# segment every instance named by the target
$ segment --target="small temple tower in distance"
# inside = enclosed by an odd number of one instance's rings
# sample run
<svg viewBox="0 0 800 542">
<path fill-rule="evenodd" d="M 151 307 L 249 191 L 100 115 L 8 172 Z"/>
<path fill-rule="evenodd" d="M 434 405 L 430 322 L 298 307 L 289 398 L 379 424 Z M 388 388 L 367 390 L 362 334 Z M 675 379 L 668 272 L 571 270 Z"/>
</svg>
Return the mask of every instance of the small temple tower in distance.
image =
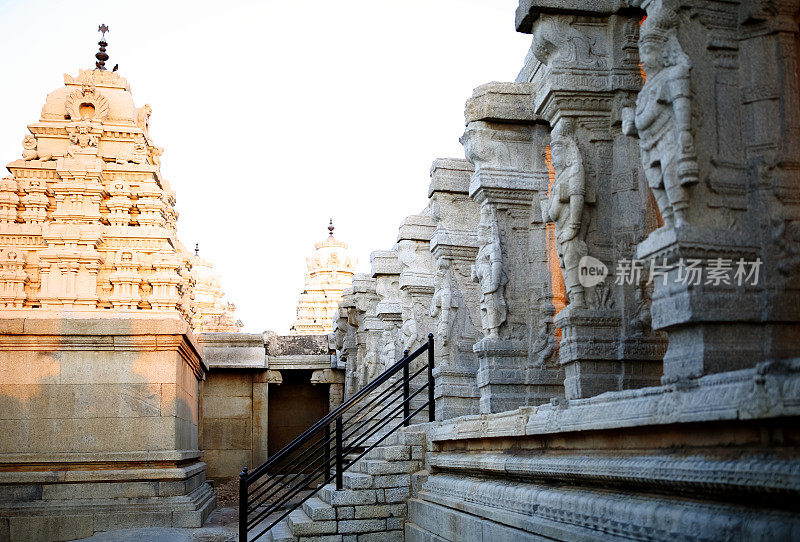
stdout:
<svg viewBox="0 0 800 542">
<path fill-rule="evenodd" d="M 236 306 L 226 299 L 219 276 L 215 271 L 212 263 L 199 256 L 199 252 L 196 247 L 195 256 L 191 259 L 192 265 L 192 273 L 195 281 L 193 292 L 193 304 L 195 311 L 193 321 L 193 330 L 195 334 L 220 332 L 231 333 L 239 332 L 242 327 L 241 321 L 237 319 L 235 314 Z"/>
<path fill-rule="evenodd" d="M 304 291 L 299 295 L 297 307 L 297 319 L 290 330 L 290 334 L 302 335 L 326 334 L 333 331 L 333 318 L 342 299 L 343 291 L 352 285 L 356 261 L 347 253 L 348 245 L 336 239 L 333 234 L 334 227 L 331 219 L 328 227 L 329 235 L 325 241 L 315 244 L 315 253 L 306 259 L 307 265 Z"/>
</svg>

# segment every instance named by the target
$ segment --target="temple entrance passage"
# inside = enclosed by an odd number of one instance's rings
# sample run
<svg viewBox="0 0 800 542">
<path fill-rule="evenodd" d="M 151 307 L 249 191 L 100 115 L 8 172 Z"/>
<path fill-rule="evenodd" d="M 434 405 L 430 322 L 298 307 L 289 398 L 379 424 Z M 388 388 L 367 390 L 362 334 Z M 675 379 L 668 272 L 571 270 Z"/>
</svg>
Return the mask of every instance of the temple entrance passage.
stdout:
<svg viewBox="0 0 800 542">
<path fill-rule="evenodd" d="M 310 380 L 313 370 L 283 370 L 283 384 L 276 386 L 270 386 L 270 391 L 268 411 L 268 452 L 270 457 L 284 447 L 328 413 L 328 385 L 311 385 Z"/>
</svg>

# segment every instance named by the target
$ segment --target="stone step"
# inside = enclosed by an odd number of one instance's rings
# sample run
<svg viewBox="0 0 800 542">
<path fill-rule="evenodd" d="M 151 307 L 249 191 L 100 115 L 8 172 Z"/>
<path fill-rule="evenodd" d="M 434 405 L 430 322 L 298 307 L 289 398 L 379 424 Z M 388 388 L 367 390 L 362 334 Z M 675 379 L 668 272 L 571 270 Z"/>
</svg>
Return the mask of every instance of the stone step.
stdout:
<svg viewBox="0 0 800 542">
<path fill-rule="evenodd" d="M 394 474 L 410 474 L 419 470 L 422 468 L 422 462 L 418 460 L 410 461 L 395 461 L 373 460 L 364 459 L 359 461 L 351 467 L 351 471 L 371 475 Z"/>
<path fill-rule="evenodd" d="M 300 508 L 291 512 L 287 519 L 287 524 L 292 535 L 296 537 L 302 537 L 333 534 L 337 533 L 337 523 L 335 520 L 325 521 L 316 521 L 312 519 Z"/>
<path fill-rule="evenodd" d="M 265 540 L 268 542 L 297 542 L 297 538 L 292 535 L 285 519 L 273 527 L 266 535 Z"/>
<path fill-rule="evenodd" d="M 351 489 L 355 490 L 371 488 L 373 483 L 373 476 L 359 472 L 347 471 L 342 474 L 343 487 L 346 489 Z"/>
<path fill-rule="evenodd" d="M 336 517 L 336 512 L 334 508 L 317 497 L 316 496 L 310 498 L 302 504 L 302 508 L 306 515 L 315 521 L 334 520 Z"/>
<path fill-rule="evenodd" d="M 384 446 L 402 445 L 409 446 L 424 446 L 426 442 L 426 433 L 418 431 L 407 431 L 399 430 L 390 436 L 383 443 Z"/>
<path fill-rule="evenodd" d="M 388 445 L 386 446 L 379 446 L 369 451 L 364 458 L 368 460 L 400 461 L 409 460 L 411 459 L 411 451 L 408 446 L 396 445 Z"/>
<path fill-rule="evenodd" d="M 372 489 L 353 490 L 349 489 L 336 490 L 335 484 L 328 484 L 319 491 L 319 498 L 324 502 L 334 507 L 341 506 L 367 505 L 376 503 L 378 494 L 376 490 Z"/>
</svg>

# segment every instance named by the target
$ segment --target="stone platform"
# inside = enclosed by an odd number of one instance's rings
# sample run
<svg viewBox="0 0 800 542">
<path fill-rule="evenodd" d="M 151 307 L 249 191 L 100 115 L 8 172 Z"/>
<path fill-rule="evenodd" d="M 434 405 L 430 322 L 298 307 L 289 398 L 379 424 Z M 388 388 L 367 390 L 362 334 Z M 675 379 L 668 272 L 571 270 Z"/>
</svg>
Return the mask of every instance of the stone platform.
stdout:
<svg viewBox="0 0 800 542">
<path fill-rule="evenodd" d="M 215 495 L 205 479 L 205 465 L 198 447 L 197 428 L 198 382 L 204 378 L 207 370 L 188 325 L 181 318 L 137 313 L 46 314 L 35 311 L 13 311 L 14 318 L 0 318 L 0 540 L 70 540 L 117 528 L 151 526 L 200 527 L 215 505 Z"/>
<path fill-rule="evenodd" d="M 800 364 L 775 362 L 750 369 L 708 376 L 695 382 L 603 394 L 596 397 L 520 409 L 500 414 L 464 417 L 425 426 L 434 451 L 428 454 L 426 466 L 431 475 L 418 494 L 409 501 L 406 541 L 539 540 L 543 538 L 563 540 L 791 540 L 800 537 L 797 503 L 800 499 L 800 435 L 796 427 L 800 410 Z"/>
</svg>

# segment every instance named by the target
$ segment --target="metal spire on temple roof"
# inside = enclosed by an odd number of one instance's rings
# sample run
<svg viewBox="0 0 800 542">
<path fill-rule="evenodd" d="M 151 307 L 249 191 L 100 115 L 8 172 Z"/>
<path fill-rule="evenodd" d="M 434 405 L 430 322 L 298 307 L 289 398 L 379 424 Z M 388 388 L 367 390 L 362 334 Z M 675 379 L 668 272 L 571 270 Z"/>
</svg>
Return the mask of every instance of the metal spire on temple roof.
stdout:
<svg viewBox="0 0 800 542">
<path fill-rule="evenodd" d="M 330 237 L 334 237 L 333 236 L 334 227 L 332 222 L 332 218 L 331 217 L 329 224 L 328 229 Z"/>
<path fill-rule="evenodd" d="M 100 70 L 105 70 L 105 62 L 110 58 L 106 52 L 106 46 L 108 45 L 105 39 L 105 33 L 109 31 L 109 26 L 102 24 L 98 27 L 98 31 L 101 32 L 101 40 L 97 43 L 100 47 L 99 52 L 95 56 L 97 60 L 96 64 L 96 68 Z"/>
<path fill-rule="evenodd" d="M 196 243 L 195 248 L 195 256 L 199 256 L 199 243 Z"/>
</svg>

